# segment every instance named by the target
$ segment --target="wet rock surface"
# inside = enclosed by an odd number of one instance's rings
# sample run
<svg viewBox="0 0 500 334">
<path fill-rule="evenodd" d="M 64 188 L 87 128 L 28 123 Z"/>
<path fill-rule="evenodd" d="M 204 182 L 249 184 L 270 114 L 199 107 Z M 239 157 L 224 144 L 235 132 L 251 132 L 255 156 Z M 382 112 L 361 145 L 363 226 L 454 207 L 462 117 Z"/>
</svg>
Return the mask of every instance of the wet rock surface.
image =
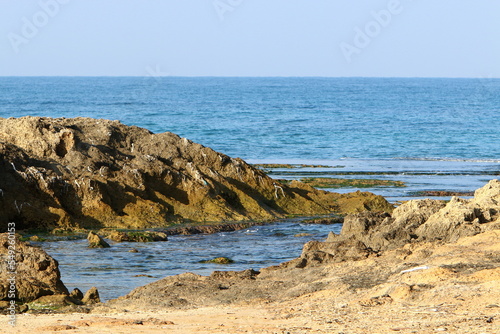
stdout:
<svg viewBox="0 0 500 334">
<path fill-rule="evenodd" d="M 142 229 L 187 222 L 219 221 L 267 220 L 291 214 L 307 215 L 362 212 L 366 210 L 381 211 L 392 211 L 392 207 L 383 197 L 363 192 L 336 194 L 318 190 L 297 181 L 284 185 L 269 177 L 262 171 L 251 166 L 240 159 L 230 157 L 171 133 L 154 134 L 145 129 L 124 125 L 116 121 L 89 119 L 90 118 L 58 119 L 34 117 L 0 119 L 0 227 L 12 221 L 18 224 L 17 228 L 52 229 L 56 227 L 79 227 L 95 229 L 106 227 Z"/>
</svg>

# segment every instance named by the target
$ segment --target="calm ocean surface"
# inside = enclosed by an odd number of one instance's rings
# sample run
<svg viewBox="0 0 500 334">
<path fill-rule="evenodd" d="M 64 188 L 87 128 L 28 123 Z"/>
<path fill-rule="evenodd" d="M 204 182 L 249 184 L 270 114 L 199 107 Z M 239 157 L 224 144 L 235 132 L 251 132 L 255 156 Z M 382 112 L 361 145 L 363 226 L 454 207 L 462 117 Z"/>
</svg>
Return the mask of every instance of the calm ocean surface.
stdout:
<svg viewBox="0 0 500 334">
<path fill-rule="evenodd" d="M 416 158 L 490 160 L 500 159 L 499 130 L 500 92 L 500 79 L 428 79 L 362 78 L 134 78 L 16 78 L 2 77 L 0 81 L 0 117 L 36 116 L 69 117 L 81 116 L 98 118 L 117 119 L 126 124 L 144 127 L 154 132 L 170 131 L 232 156 L 261 160 L 273 159 L 327 160 L 345 158 L 368 159 Z"/>
<path fill-rule="evenodd" d="M 500 174 L 500 79 L 302 78 L 179 78 L 175 77 L 107 78 L 20 78 L 0 77 L 0 117 L 42 116 L 53 117 L 75 117 L 79 116 L 120 120 L 125 124 L 144 127 L 154 132 L 170 131 L 234 157 L 240 157 L 252 163 L 298 163 L 343 166 L 338 168 L 277 170 L 271 177 L 290 178 L 313 176 L 398 180 L 406 182 L 406 188 L 372 188 L 367 190 L 383 195 L 393 202 L 417 197 L 414 192 L 424 190 L 472 191 Z M 198 257 L 225 240 L 224 256 L 238 257 L 244 247 L 249 253 L 229 269 L 258 268 L 287 260 L 300 254 L 303 238 L 284 238 L 282 233 L 275 233 L 265 226 L 253 230 L 210 236 L 177 237 L 166 243 L 140 245 L 146 255 L 135 267 L 126 260 L 134 256 L 127 252 L 131 245 L 117 245 L 109 259 L 88 262 L 89 249 L 77 242 L 43 244 L 46 249 L 60 261 L 64 281 L 70 288 L 97 285 L 105 299 L 116 297 L 135 287 L 167 275 L 188 271 L 203 273 L 220 268 L 197 264 Z M 281 226 L 291 232 L 310 232 L 313 238 L 324 238 L 331 227 L 305 227 L 291 222 Z M 169 253 L 171 264 L 158 265 L 159 247 Z M 133 278 L 134 274 L 149 274 L 155 278 Z M 248 242 L 249 235 L 258 238 L 254 246 Z M 283 244 L 287 245 L 283 254 L 275 253 Z M 269 246 L 264 249 L 257 245 L 262 243 Z M 208 246 L 195 248 L 195 244 Z M 340 189 L 345 192 L 357 189 Z"/>
</svg>

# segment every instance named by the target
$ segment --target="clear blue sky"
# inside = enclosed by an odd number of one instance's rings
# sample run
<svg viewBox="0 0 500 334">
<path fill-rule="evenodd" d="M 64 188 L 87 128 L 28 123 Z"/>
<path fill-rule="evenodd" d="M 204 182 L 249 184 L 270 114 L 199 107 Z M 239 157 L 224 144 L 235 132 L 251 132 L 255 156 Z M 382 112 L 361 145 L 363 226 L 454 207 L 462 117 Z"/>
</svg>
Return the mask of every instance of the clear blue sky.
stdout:
<svg viewBox="0 0 500 334">
<path fill-rule="evenodd" d="M 280 0 L 0 0 L 0 76 L 32 75 L 117 76 L 172 75 L 177 76 L 334 76 L 421 77 L 500 77 L 500 1 L 492 0 Z"/>
</svg>

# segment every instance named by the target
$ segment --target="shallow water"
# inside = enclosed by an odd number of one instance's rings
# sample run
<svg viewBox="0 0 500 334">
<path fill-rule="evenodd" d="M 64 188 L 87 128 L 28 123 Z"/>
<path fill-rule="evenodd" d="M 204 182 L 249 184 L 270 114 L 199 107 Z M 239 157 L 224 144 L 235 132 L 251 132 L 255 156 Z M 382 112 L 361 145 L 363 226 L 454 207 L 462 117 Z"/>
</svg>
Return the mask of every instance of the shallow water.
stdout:
<svg viewBox="0 0 500 334">
<path fill-rule="evenodd" d="M 372 192 L 385 197 L 388 201 L 393 203 L 420 198 L 414 195 L 415 192 L 424 191 L 436 191 L 471 192 L 483 186 L 490 180 L 500 177 L 500 163 L 496 161 L 472 161 L 438 160 L 378 159 L 339 159 L 337 160 L 312 160 L 303 161 L 296 160 L 287 162 L 298 164 L 304 163 L 322 165 L 336 166 L 336 168 L 304 168 L 282 169 L 271 169 L 270 177 L 281 179 L 298 179 L 308 177 L 326 177 L 356 179 L 373 179 L 401 181 L 405 182 L 405 187 L 387 187 L 357 188 L 325 189 L 336 192 L 344 193 L 359 190 Z M 433 198 L 447 200 L 451 197 L 433 197 Z"/>
<path fill-rule="evenodd" d="M 77 287 L 84 292 L 92 286 L 98 287 L 102 299 L 109 300 L 126 294 L 135 288 L 168 276 L 189 272 L 206 275 L 215 270 L 243 270 L 251 268 L 255 270 L 284 262 L 299 256 L 304 243 L 311 240 L 324 240 L 330 231 L 340 233 L 341 224 L 327 225 L 304 224 L 292 221 L 253 227 L 244 230 L 207 235 L 171 236 L 167 242 L 135 243 L 129 242 L 117 243 L 109 242 L 112 247 L 105 249 L 88 249 L 86 240 L 46 242 L 37 243 L 59 262 L 63 281 L 70 290 Z M 222 256 L 228 257 L 234 260 L 232 264 L 222 265 L 210 263 L 200 263 L 200 261 L 213 259 Z M 310 236 L 294 237 L 300 233 L 306 233 Z M 133 248 L 138 249 L 138 253 L 128 252 Z M 137 275 L 148 275 L 153 277 L 133 277 Z"/>
</svg>

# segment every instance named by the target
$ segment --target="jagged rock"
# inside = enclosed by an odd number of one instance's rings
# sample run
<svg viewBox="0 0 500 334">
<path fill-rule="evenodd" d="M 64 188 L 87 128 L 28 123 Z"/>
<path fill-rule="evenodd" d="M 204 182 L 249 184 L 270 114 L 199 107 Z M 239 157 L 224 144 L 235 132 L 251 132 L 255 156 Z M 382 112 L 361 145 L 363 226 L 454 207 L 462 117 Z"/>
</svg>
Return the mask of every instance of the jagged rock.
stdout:
<svg viewBox="0 0 500 334">
<path fill-rule="evenodd" d="M 311 265 L 333 262 L 354 261 L 360 260 L 368 257 L 368 256 L 374 252 L 362 242 L 352 237 L 348 238 L 343 238 L 329 242 L 310 241 L 304 245 L 301 257 L 297 259 L 290 261 L 290 265 L 300 268 Z"/>
<path fill-rule="evenodd" d="M 85 294 L 83 298 L 82 297 L 82 302 L 85 304 L 94 304 L 102 302 L 100 300 L 100 298 L 99 293 L 96 287 L 91 287 Z"/>
<path fill-rule="evenodd" d="M 340 235 L 335 234 L 334 232 L 330 231 L 325 242 L 331 242 L 335 241 L 338 237 Z"/>
<path fill-rule="evenodd" d="M 422 224 L 427 221 L 430 216 L 441 209 L 446 205 L 445 201 L 428 199 L 424 199 L 420 200 L 414 200 L 408 201 L 402 204 L 395 209 L 392 214 L 392 218 L 394 218 L 394 223 L 399 227 L 407 229 L 412 230 L 418 227 Z"/>
<path fill-rule="evenodd" d="M 88 247 L 91 248 L 109 248 L 110 246 L 104 239 L 95 233 L 91 231 L 90 231 L 87 238 L 88 242 Z"/>
<path fill-rule="evenodd" d="M 0 300 L 8 300 L 9 288 L 9 279 L 14 276 L 17 290 L 16 295 L 16 300 L 24 303 L 32 301 L 43 296 L 58 294 L 68 294 L 68 290 L 64 285 L 60 278 L 60 272 L 58 268 L 58 262 L 40 248 L 32 246 L 29 243 L 21 241 L 16 237 L 9 237 L 9 233 L 0 234 L 0 255 L 9 261 L 0 261 Z M 11 258 L 9 256 L 9 246 L 15 246 L 15 256 Z M 15 259 L 15 267 L 11 267 L 9 263 L 13 259 Z M 15 269 L 16 275 L 10 274 L 13 270 L 11 269 Z"/>
<path fill-rule="evenodd" d="M 346 237 L 363 235 L 368 233 L 375 228 L 379 226 L 380 222 L 391 216 L 387 213 L 369 212 L 364 212 L 366 213 L 353 214 L 345 217 L 343 227 L 342 225 L 341 235 Z"/>
<path fill-rule="evenodd" d="M 500 181 L 496 179 L 490 181 L 483 187 L 476 190 L 474 194 L 474 197 L 471 202 L 485 210 L 493 211 L 491 216 L 486 218 L 489 220 L 494 220 L 498 216 L 500 209 Z"/>
<path fill-rule="evenodd" d="M 128 237 L 127 233 L 118 231 L 113 231 L 106 233 L 106 238 L 116 242 L 124 242 L 129 241 L 129 237 Z M 101 234 L 105 233 L 104 231 L 100 231 Z"/>
<path fill-rule="evenodd" d="M 11 221 L 18 222 L 18 228 L 36 228 L 49 229 L 59 227 L 96 229 L 106 227 L 133 229 L 143 229 L 193 221 L 222 221 L 267 220 L 291 214 L 311 215 L 336 212 L 349 213 L 371 210 L 392 211 L 393 207 L 382 197 L 368 193 L 336 194 L 318 190 L 296 181 L 287 186 L 279 183 L 240 159 L 234 159 L 171 133 L 154 134 L 145 129 L 124 125 L 116 121 L 81 118 L 70 119 L 58 118 L 25 117 L 19 118 L 0 119 L 0 228 Z"/>
<path fill-rule="evenodd" d="M 341 231 L 341 236 L 344 238 L 354 238 L 363 242 L 368 248 L 378 251 L 382 249 L 386 249 L 392 246 L 396 247 L 401 245 L 396 241 L 401 240 L 407 241 L 411 238 L 404 228 L 395 229 L 393 228 L 394 220 L 388 213 L 379 213 L 365 212 L 346 216 L 343 227 Z"/>
<path fill-rule="evenodd" d="M 300 258 L 290 261 L 288 266 L 303 267 L 328 262 L 338 262 L 363 259 L 373 253 L 399 248 L 408 243 L 420 241 L 438 241 L 453 242 L 462 237 L 475 235 L 479 233 L 500 228 L 500 181 L 493 180 L 475 192 L 475 197 L 471 200 L 461 199 L 455 196 L 447 204 L 443 201 L 426 199 L 409 201 L 396 208 L 391 215 L 385 212 L 366 212 L 347 215 L 344 219 L 344 223 L 340 235 L 330 233 L 325 242 L 314 241 L 306 244 Z"/>
<path fill-rule="evenodd" d="M 431 215 L 427 221 L 418 228 L 415 232 L 421 239 L 428 240 L 432 240 L 455 241 L 459 238 L 465 236 L 472 236 L 485 231 L 493 229 L 499 226 L 498 221 L 500 217 L 500 181 L 495 179 L 490 181 L 483 187 L 475 191 L 474 199 L 469 200 L 453 197 L 445 207 Z"/>
<path fill-rule="evenodd" d="M 425 240 L 436 240 L 455 241 L 462 236 L 473 236 L 481 231 L 479 216 L 479 210 L 468 200 L 461 199 L 457 197 L 453 197 L 447 205 L 442 209 L 430 216 L 428 220 L 415 231 L 416 235 Z"/>
<path fill-rule="evenodd" d="M 414 200 L 406 202 L 395 209 L 392 214 L 370 212 L 348 215 L 345 219 L 341 234 L 344 238 L 353 236 L 364 243 L 370 248 L 376 251 L 399 248 L 417 237 L 415 230 L 421 225 L 425 223 L 433 214 L 437 212 L 446 205 L 443 201 L 427 199 L 421 200 Z"/>
<path fill-rule="evenodd" d="M 77 300 L 82 300 L 84 296 L 82 292 L 82 291 L 77 288 L 76 288 L 72 290 L 69 296 Z"/>
</svg>

